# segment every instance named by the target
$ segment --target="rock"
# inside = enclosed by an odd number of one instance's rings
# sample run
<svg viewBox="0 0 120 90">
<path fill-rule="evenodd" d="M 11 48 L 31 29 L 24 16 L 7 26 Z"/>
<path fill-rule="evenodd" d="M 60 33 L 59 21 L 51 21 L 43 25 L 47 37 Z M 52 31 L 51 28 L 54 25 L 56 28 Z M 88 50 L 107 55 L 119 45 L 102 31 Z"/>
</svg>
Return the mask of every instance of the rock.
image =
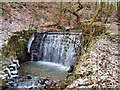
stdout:
<svg viewBox="0 0 120 90">
<path fill-rule="evenodd" d="M 49 82 L 49 77 L 45 77 L 41 80 L 41 84 L 45 84 L 45 80 L 46 82 L 48 80 Z"/>
<path fill-rule="evenodd" d="M 15 82 L 14 85 L 14 87 L 17 87 L 18 86 Z"/>
<path fill-rule="evenodd" d="M 9 84 L 9 85 L 13 87 L 14 86 L 14 82 L 12 81 L 11 81 L 7 83 Z"/>
<path fill-rule="evenodd" d="M 65 30 L 66 31 L 70 31 L 70 27 L 66 27 Z"/>
<path fill-rule="evenodd" d="M 74 69 L 74 65 L 71 65 L 69 70 L 66 72 L 71 73 L 72 73 Z"/>
<path fill-rule="evenodd" d="M 46 85 L 43 85 L 42 87 L 43 89 L 47 89 Z"/>
<path fill-rule="evenodd" d="M 41 80 L 37 80 L 39 81 L 37 82 L 41 84 Z"/>
<path fill-rule="evenodd" d="M 45 82 L 46 87 L 47 86 L 51 85 L 51 82 L 47 80 Z"/>
<path fill-rule="evenodd" d="M 32 79 L 32 76 L 28 74 L 27 77 L 27 79 Z"/>
<path fill-rule="evenodd" d="M 18 75 L 18 70 L 13 70 L 15 71 L 11 71 L 11 75 Z"/>
<path fill-rule="evenodd" d="M 57 88 L 61 88 L 60 87 L 57 83 L 55 87 L 57 90 Z"/>
<path fill-rule="evenodd" d="M 6 82 L 6 86 L 9 86 L 11 84 L 7 83 Z"/>
<path fill-rule="evenodd" d="M 9 68 L 15 68 L 16 71 L 17 69 L 17 65 L 16 64 L 13 64 L 9 65 Z"/>
<path fill-rule="evenodd" d="M 51 87 L 55 87 L 57 83 L 54 81 L 53 80 Z"/>
<path fill-rule="evenodd" d="M 2 69 L 7 68 L 7 65 L 2 65 Z"/>
<path fill-rule="evenodd" d="M 14 71 L 16 69 L 12 67 L 8 69 L 10 69 L 10 71 Z"/>
<path fill-rule="evenodd" d="M 20 68 L 19 60 L 13 60 L 13 63 L 17 65 L 17 68 Z"/>
</svg>

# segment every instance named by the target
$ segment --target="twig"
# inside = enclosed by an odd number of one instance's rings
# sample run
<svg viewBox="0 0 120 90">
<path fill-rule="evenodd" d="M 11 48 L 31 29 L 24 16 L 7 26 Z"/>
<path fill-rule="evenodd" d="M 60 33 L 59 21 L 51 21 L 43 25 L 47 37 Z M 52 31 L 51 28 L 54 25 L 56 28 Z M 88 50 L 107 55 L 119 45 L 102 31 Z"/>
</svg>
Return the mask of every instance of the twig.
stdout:
<svg viewBox="0 0 120 90">
<path fill-rule="evenodd" d="M 109 10 L 103 23 L 106 23 L 108 19 L 110 13 L 113 5 L 111 3 L 110 9 Z"/>
<path fill-rule="evenodd" d="M 89 26 L 91 26 L 94 22 L 99 13 L 102 9 L 103 5 L 103 1 L 102 3 L 101 1 L 100 6 L 93 17 L 94 18 L 90 21 Z"/>
<path fill-rule="evenodd" d="M 8 12 L 8 11 L 1 7 L 0 8 L 1 9 L 5 11 L 5 12 L 14 18 L 18 20 L 21 20 L 19 19 L 18 19 L 14 16 Z"/>
</svg>

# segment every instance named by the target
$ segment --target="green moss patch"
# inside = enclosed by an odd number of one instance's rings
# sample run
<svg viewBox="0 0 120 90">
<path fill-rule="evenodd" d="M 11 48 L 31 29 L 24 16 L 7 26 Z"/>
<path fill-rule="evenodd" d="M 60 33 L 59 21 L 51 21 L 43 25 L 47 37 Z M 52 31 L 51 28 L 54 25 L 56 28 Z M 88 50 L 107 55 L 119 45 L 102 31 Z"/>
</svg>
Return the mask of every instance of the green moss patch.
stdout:
<svg viewBox="0 0 120 90">
<path fill-rule="evenodd" d="M 11 56 L 13 56 L 17 59 L 21 60 L 26 57 L 27 51 L 27 44 L 29 40 L 29 39 L 32 35 L 32 34 L 36 32 L 36 30 L 30 30 L 26 31 L 24 30 L 20 32 L 14 32 L 15 35 L 11 37 L 8 41 L 7 46 L 6 46 L 2 48 L 2 52 L 3 56 L 7 57 L 8 58 Z"/>
</svg>

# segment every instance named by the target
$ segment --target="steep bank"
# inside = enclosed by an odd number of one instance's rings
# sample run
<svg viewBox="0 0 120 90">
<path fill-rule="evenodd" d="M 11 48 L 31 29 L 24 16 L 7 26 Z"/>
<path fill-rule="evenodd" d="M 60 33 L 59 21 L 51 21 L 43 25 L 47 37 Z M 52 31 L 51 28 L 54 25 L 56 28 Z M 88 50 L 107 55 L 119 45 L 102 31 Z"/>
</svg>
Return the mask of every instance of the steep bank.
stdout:
<svg viewBox="0 0 120 90">
<path fill-rule="evenodd" d="M 119 44 L 118 36 L 112 34 L 110 35 L 104 35 L 100 37 L 101 38 L 95 41 L 97 43 L 92 43 L 91 49 L 90 47 L 88 51 L 85 55 L 84 53 L 83 57 L 80 60 L 80 64 L 78 66 L 77 70 L 76 70 L 74 75 L 77 79 L 70 85 L 66 88 L 118 88 L 119 86 L 119 78 L 120 72 L 119 67 L 120 63 L 119 58 L 120 52 L 119 54 L 119 49 L 118 42 Z"/>
</svg>

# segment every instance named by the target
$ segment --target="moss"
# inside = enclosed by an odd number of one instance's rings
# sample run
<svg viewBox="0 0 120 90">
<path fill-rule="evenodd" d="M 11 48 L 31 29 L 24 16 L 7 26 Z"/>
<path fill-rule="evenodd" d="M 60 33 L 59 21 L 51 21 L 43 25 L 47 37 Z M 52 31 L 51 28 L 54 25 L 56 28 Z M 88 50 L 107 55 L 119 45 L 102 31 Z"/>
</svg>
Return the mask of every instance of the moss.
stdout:
<svg viewBox="0 0 120 90">
<path fill-rule="evenodd" d="M 98 27 L 100 26 L 95 26 L 95 31 L 93 35 L 94 36 L 99 36 L 103 33 L 104 33 L 106 29 L 105 28 L 104 26 Z"/>
<path fill-rule="evenodd" d="M 107 31 L 106 30 L 105 35 L 107 35 L 107 38 L 108 36 L 111 40 L 114 39 L 119 43 L 120 41 L 117 36 L 116 34 L 111 34 L 111 33 Z"/>
<path fill-rule="evenodd" d="M 32 34 L 36 32 L 36 30 L 30 30 L 26 31 L 24 30 L 20 32 L 16 32 L 14 33 L 15 35 L 11 37 L 8 41 L 7 46 L 2 48 L 2 53 L 5 57 L 10 58 L 8 57 L 13 56 L 18 59 L 22 59 L 24 56 L 25 58 L 25 56 L 27 53 L 27 44 L 29 40 L 29 38 L 30 38 Z"/>
<path fill-rule="evenodd" d="M 88 5 L 87 8 L 90 8 L 90 5 Z"/>
<path fill-rule="evenodd" d="M 0 84 L 2 85 L 0 86 L 4 86 L 2 87 L 6 86 L 6 84 L 7 80 L 1 80 Z"/>
<path fill-rule="evenodd" d="M 68 79 L 63 82 L 67 83 L 69 82 L 69 81 Z"/>
<path fill-rule="evenodd" d="M 106 31 L 105 34 L 105 35 L 110 36 L 110 32 Z"/>
<path fill-rule="evenodd" d="M 75 78 L 76 79 L 78 79 L 81 75 L 81 74 L 74 72 L 73 75 Z"/>
</svg>

